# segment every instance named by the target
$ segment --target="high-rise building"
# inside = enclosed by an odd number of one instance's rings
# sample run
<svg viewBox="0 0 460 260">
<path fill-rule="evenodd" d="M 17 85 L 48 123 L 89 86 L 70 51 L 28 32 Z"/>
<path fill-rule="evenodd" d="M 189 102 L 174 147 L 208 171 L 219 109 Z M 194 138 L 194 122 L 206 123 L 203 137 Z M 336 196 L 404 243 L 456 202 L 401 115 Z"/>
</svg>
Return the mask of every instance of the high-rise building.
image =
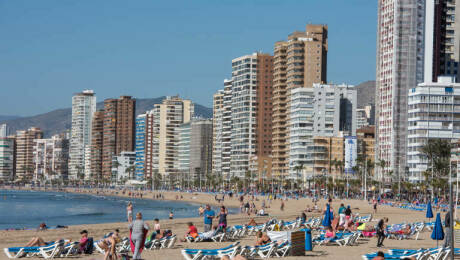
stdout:
<svg viewBox="0 0 460 260">
<path fill-rule="evenodd" d="M 305 32 L 295 32 L 288 36 L 288 40 L 275 43 L 274 51 L 273 86 L 272 143 L 272 171 L 276 176 L 287 175 L 289 170 L 289 114 L 290 90 L 297 88 L 311 88 L 314 83 L 323 83 L 327 82 L 327 73 L 328 29 L 327 25 L 319 25 L 307 24 Z"/>
<path fill-rule="evenodd" d="M 409 176 L 407 176 L 409 181 L 416 182 L 424 181 L 423 172 L 427 170 L 430 163 L 426 155 L 420 149 L 427 144 L 429 139 L 446 139 L 451 140 L 460 138 L 460 134 L 457 129 L 460 129 L 460 83 L 455 83 L 455 77 L 439 76 L 436 82 L 426 83 L 422 83 L 408 91 L 409 98 L 408 103 L 409 114 L 408 119 L 409 126 L 407 155 L 408 159 Z"/>
<path fill-rule="evenodd" d="M 43 138 L 43 132 L 39 128 L 33 127 L 26 130 L 17 131 L 16 138 L 16 176 L 22 179 L 32 179 L 34 172 L 34 164 L 33 160 L 34 156 L 34 140 Z"/>
<path fill-rule="evenodd" d="M 122 96 L 117 100 L 116 135 L 116 154 L 119 154 L 123 151 L 134 151 L 135 139 L 135 114 L 136 100 L 129 96 Z"/>
<path fill-rule="evenodd" d="M 5 124 L 0 124 L 0 137 L 7 137 L 9 134 L 9 129 L 7 125 Z"/>
<path fill-rule="evenodd" d="M 118 155 L 123 151 L 134 151 L 135 133 L 135 100 L 130 97 L 132 96 L 122 96 L 118 99 L 108 99 L 104 101 L 104 115 L 103 138 L 102 165 L 102 172 L 103 178 L 110 179 L 112 178 L 112 166 L 113 156 Z"/>
<path fill-rule="evenodd" d="M 151 178 L 153 174 L 153 153 L 154 127 L 154 110 L 150 110 L 143 114 L 137 116 L 136 121 L 136 143 L 135 147 L 136 155 L 136 180 L 143 180 L 146 178 Z"/>
<path fill-rule="evenodd" d="M 291 90 L 290 113 L 289 127 L 290 131 L 289 140 L 290 153 L 289 160 L 289 172 L 292 179 L 298 174 L 297 170 L 299 166 L 306 167 L 306 173 L 310 175 L 313 171 L 312 166 L 317 159 L 314 141 L 314 137 L 327 137 L 350 136 L 356 135 L 356 117 L 357 93 L 353 86 L 347 85 L 334 85 L 314 84 L 312 88 L 297 88 Z M 324 141 L 319 141 L 320 142 L 332 144 L 332 141 Z"/>
<path fill-rule="evenodd" d="M 6 137 L 0 137 L 0 181 L 13 181 L 14 176 L 15 164 L 15 140 L 14 138 Z"/>
<path fill-rule="evenodd" d="M 92 123 L 91 149 L 91 155 L 90 159 L 91 167 L 90 165 L 91 172 L 90 176 L 85 176 L 86 180 L 96 181 L 100 181 L 102 178 L 102 161 L 103 141 L 104 119 L 104 110 L 99 110 L 94 113 Z"/>
<path fill-rule="evenodd" d="M 112 160 L 116 153 L 116 135 L 117 125 L 116 121 L 117 115 L 117 99 L 106 99 L 104 102 L 104 111 L 103 134 L 102 159 L 102 178 L 110 181 L 112 174 Z"/>
<path fill-rule="evenodd" d="M 457 19 L 460 17 L 460 0 L 426 0 L 425 15 L 425 62 L 424 67 L 425 71 L 424 80 L 425 83 L 432 82 L 436 82 L 439 76 L 455 76 L 458 83 L 460 79 L 459 71 L 460 72 L 459 64 L 460 60 L 460 20 Z"/>
<path fill-rule="evenodd" d="M 142 180 L 144 179 L 145 167 L 145 148 L 146 144 L 145 139 L 146 131 L 145 127 L 146 119 L 146 114 L 141 114 L 136 117 L 136 121 L 135 126 L 136 124 L 135 137 L 135 151 L 136 155 L 135 164 L 135 176 L 137 180 Z"/>
<path fill-rule="evenodd" d="M 215 176 L 219 175 L 223 176 L 222 170 L 223 148 L 223 127 L 224 119 L 223 121 L 224 107 L 224 90 L 220 90 L 214 94 L 213 99 L 213 148 L 212 157 L 213 155 L 212 164 L 212 171 Z"/>
<path fill-rule="evenodd" d="M 154 125 L 153 123 L 154 139 L 152 144 L 153 160 L 153 171 L 156 171 L 163 176 L 167 176 L 178 172 L 178 167 L 175 163 L 178 155 L 178 141 L 179 137 L 178 132 L 178 128 L 180 124 L 189 122 L 194 114 L 194 104 L 189 100 L 184 100 L 176 96 L 172 97 L 168 97 L 160 104 L 155 104 L 154 109 Z"/>
<path fill-rule="evenodd" d="M 213 131 L 212 129 L 213 125 L 212 120 L 206 119 L 192 119 L 190 122 L 182 124 L 179 128 L 179 154 L 177 159 L 177 163 L 180 171 L 183 175 L 185 179 L 190 178 L 193 180 L 205 181 L 212 172 L 212 145 Z"/>
<path fill-rule="evenodd" d="M 64 133 L 60 135 L 55 135 L 50 138 L 44 139 L 35 139 L 34 142 L 33 161 L 34 167 L 34 180 L 62 180 L 67 179 L 68 171 L 69 142 Z"/>
<path fill-rule="evenodd" d="M 386 161 L 388 165 L 385 169 L 385 173 L 392 171 L 393 175 L 404 174 L 406 169 L 407 119 L 407 92 L 423 80 L 425 0 L 378 0 L 378 7 L 376 90 L 376 159 Z"/>
<path fill-rule="evenodd" d="M 272 88 L 273 58 L 269 54 L 256 53 L 240 57 L 232 60 L 231 119 L 231 166 L 230 174 L 242 178 L 250 170 L 249 161 L 254 156 L 263 157 L 268 156 L 271 152 L 271 142 Z"/>
<path fill-rule="evenodd" d="M 91 140 L 91 128 L 93 115 L 96 110 L 96 97 L 93 90 L 84 90 L 83 92 L 74 94 L 72 98 L 72 119 L 70 143 L 69 160 L 69 178 L 74 180 L 78 179 L 78 174 L 84 174 L 85 170 L 85 162 L 90 159 L 85 157 L 86 151 L 90 144 Z"/>
</svg>

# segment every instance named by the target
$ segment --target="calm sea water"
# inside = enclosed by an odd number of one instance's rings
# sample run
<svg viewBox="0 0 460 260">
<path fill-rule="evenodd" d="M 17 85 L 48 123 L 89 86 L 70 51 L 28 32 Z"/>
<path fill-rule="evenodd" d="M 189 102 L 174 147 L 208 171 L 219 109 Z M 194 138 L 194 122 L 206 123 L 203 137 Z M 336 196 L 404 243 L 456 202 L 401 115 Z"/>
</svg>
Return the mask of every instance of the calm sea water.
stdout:
<svg viewBox="0 0 460 260">
<path fill-rule="evenodd" d="M 126 206 L 129 201 L 133 202 L 134 208 L 134 212 L 141 211 L 145 219 L 151 220 L 155 218 L 163 219 L 167 219 L 171 210 L 174 214 L 175 218 L 197 217 L 197 209 L 200 205 L 185 202 L 133 199 L 105 196 L 49 192 L 19 191 L 14 191 L 0 190 L 0 229 L 19 228 L 37 228 L 41 222 L 45 222 L 49 228 L 58 225 L 68 225 L 91 224 L 118 222 L 122 222 L 126 221 Z M 230 213 L 235 212 L 235 209 L 230 209 Z"/>
</svg>

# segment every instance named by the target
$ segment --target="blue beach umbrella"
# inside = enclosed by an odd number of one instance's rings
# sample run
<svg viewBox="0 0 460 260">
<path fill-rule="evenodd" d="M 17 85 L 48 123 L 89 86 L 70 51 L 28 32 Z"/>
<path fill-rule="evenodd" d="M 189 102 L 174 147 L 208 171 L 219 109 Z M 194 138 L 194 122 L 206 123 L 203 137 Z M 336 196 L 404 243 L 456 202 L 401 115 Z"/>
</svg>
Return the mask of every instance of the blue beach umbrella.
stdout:
<svg viewBox="0 0 460 260">
<path fill-rule="evenodd" d="M 444 239 L 444 233 L 441 221 L 440 213 L 437 213 L 437 215 L 433 231 L 431 235 L 431 237 L 432 239 L 437 241 L 437 247 L 438 245 L 438 241 Z"/>
<path fill-rule="evenodd" d="M 429 201 L 427 205 L 426 219 L 427 218 L 431 218 L 429 219 L 433 218 L 433 213 L 431 203 L 431 201 Z"/>
<path fill-rule="evenodd" d="M 328 203 L 327 206 L 325 214 L 323 219 L 322 224 L 325 227 L 327 227 L 331 226 L 332 221 L 331 217 L 330 206 Z"/>
</svg>

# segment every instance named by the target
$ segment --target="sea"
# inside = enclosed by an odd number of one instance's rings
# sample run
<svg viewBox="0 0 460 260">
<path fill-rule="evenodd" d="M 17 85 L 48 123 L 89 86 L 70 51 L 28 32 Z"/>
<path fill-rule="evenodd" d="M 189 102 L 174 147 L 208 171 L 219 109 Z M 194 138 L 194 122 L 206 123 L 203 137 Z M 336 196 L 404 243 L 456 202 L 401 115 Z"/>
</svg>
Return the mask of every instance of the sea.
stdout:
<svg viewBox="0 0 460 260">
<path fill-rule="evenodd" d="M 49 227 L 88 224 L 95 224 L 127 221 L 126 214 L 126 207 L 128 202 L 132 202 L 134 207 L 134 214 L 139 211 L 143 213 L 143 218 L 147 220 L 160 219 L 165 219 L 169 218 L 169 213 L 173 212 L 175 218 L 181 218 L 198 217 L 198 210 L 199 204 L 177 201 L 158 200 L 125 198 L 112 196 L 104 196 L 81 194 L 53 192 L 29 191 L 5 190 L 0 190 L 0 230 L 9 229 L 36 229 L 43 221 Z M 236 213 L 238 209 L 229 209 L 229 213 Z M 218 207 L 213 209 L 218 213 Z"/>
</svg>

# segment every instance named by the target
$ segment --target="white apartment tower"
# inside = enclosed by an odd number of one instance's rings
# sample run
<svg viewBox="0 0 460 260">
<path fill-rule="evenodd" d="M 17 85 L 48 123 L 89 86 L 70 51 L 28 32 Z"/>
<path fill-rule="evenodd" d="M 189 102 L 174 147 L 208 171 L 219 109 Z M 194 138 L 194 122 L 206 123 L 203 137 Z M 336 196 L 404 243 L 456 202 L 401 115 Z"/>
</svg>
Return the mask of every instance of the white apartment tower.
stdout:
<svg viewBox="0 0 460 260">
<path fill-rule="evenodd" d="M 232 60 L 232 109 L 231 113 L 232 119 L 231 144 L 231 175 L 241 178 L 245 176 L 245 174 L 249 169 L 249 164 L 250 158 L 256 154 L 256 129 L 257 87 L 257 54 L 243 56 Z"/>
<path fill-rule="evenodd" d="M 407 115 L 407 92 L 423 80 L 424 46 L 424 32 L 425 0 L 378 0 L 378 11 L 376 73 L 376 160 L 385 160 L 388 166 L 384 172 L 394 171 L 394 175 L 404 174 L 406 170 Z"/>
<path fill-rule="evenodd" d="M 214 95 L 213 116 L 213 174 L 218 176 L 221 175 L 224 180 L 229 181 L 231 176 L 230 171 L 231 144 L 232 124 L 232 81 L 225 79 L 224 82 L 224 89 L 219 91 Z"/>
<path fill-rule="evenodd" d="M 154 116 L 153 130 L 154 134 L 153 145 L 153 169 L 163 176 L 167 176 L 170 174 L 178 173 L 179 171 L 176 159 L 179 151 L 178 147 L 179 141 L 179 126 L 190 121 L 194 114 L 194 104 L 189 100 L 182 99 L 177 96 L 172 97 L 168 97 L 160 104 L 155 104 L 153 112 Z"/>
<path fill-rule="evenodd" d="M 91 140 L 91 135 L 92 119 L 93 115 L 96 110 L 96 97 L 93 90 L 84 90 L 83 92 L 74 94 L 72 98 L 72 118 L 71 129 L 69 158 L 69 178 L 74 180 L 78 178 L 78 175 L 81 175 L 85 173 L 85 160 L 89 160 L 91 158 L 85 158 L 86 151 L 90 144 Z"/>
</svg>

